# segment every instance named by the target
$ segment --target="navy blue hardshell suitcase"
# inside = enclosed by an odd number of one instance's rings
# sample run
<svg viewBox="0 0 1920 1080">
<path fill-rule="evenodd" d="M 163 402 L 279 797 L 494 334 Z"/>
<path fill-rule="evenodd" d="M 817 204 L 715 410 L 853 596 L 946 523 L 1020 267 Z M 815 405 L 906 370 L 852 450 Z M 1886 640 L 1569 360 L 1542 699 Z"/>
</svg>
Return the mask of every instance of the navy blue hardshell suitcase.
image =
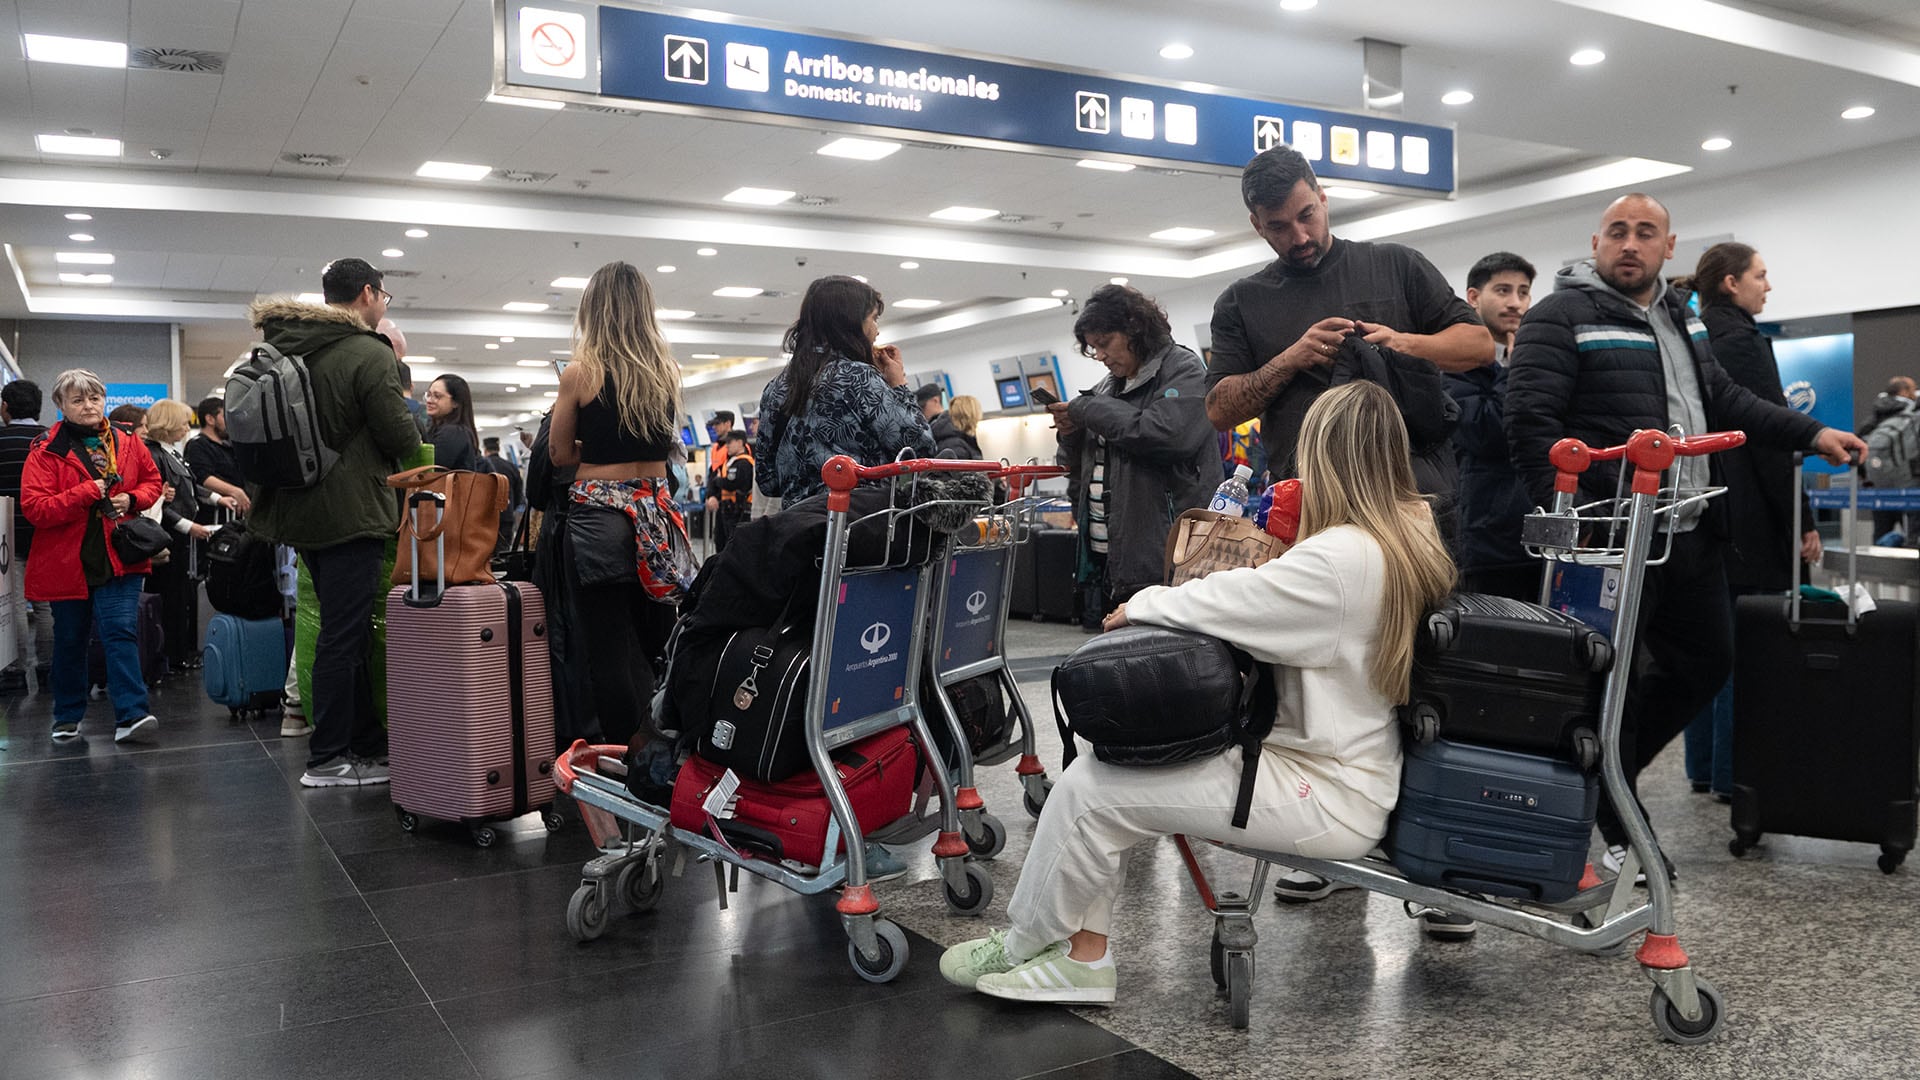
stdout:
<svg viewBox="0 0 1920 1080">
<path fill-rule="evenodd" d="M 1555 758 L 1438 740 L 1425 745 L 1409 741 L 1405 752 L 1399 800 L 1385 844 L 1395 866 L 1413 882 L 1477 893 L 1551 903 L 1572 897 L 1584 875 L 1599 796 L 1598 776 Z"/>
</svg>

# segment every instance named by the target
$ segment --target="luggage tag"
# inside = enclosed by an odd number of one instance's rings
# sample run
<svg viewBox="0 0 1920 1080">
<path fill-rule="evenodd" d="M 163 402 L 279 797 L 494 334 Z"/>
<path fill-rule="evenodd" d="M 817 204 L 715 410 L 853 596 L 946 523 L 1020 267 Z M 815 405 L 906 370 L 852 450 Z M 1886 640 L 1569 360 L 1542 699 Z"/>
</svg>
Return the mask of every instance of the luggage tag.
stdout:
<svg viewBox="0 0 1920 1080">
<path fill-rule="evenodd" d="M 762 645 L 754 648 L 750 661 L 750 671 L 735 690 L 732 701 L 735 708 L 743 712 L 750 709 L 758 693 L 757 676 L 773 658 L 773 652 L 770 647 Z"/>
<path fill-rule="evenodd" d="M 706 794 L 702 801 L 702 808 L 711 818 L 729 818 L 733 817 L 741 780 L 733 770 L 728 769 Z"/>
</svg>

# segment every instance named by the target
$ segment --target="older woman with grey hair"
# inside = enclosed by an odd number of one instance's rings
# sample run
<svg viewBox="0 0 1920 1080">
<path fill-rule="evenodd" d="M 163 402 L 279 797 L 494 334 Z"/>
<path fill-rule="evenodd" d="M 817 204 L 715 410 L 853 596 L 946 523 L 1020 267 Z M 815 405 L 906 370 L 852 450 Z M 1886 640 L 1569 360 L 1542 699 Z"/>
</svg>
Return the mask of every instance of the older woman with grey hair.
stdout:
<svg viewBox="0 0 1920 1080">
<path fill-rule="evenodd" d="M 105 651 L 109 693 L 115 715 L 115 742 L 153 735 L 159 722 L 148 710 L 148 695 L 137 652 L 136 615 L 149 560 L 123 556 L 112 536 L 117 527 L 160 499 L 163 480 L 141 439 L 106 422 L 104 384 L 92 371 L 71 368 L 58 376 L 50 393 L 63 418 L 33 444 L 22 471 L 22 510 L 36 528 L 34 555 L 28 567 L 24 590 L 29 601 L 50 601 L 55 622 L 51 679 L 54 696 L 53 739 L 59 743 L 78 739 L 86 704 L 86 657 L 89 634 L 96 625 Z"/>
</svg>

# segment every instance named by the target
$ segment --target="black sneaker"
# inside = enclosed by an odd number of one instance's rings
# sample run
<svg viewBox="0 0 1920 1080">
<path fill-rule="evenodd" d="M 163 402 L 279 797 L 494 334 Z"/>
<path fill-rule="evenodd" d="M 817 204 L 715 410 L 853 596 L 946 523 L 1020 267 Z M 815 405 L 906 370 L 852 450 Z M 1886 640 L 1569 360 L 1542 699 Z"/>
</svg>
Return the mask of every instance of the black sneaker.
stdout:
<svg viewBox="0 0 1920 1080">
<path fill-rule="evenodd" d="M 1477 923 L 1469 917 L 1429 908 L 1420 915 L 1424 932 L 1431 939 L 1439 941 L 1462 941 L 1471 939 L 1477 932 Z"/>
<path fill-rule="evenodd" d="M 114 741 L 118 743 L 145 736 L 150 738 L 158 729 L 158 719 L 150 714 L 136 720 L 116 726 Z"/>
</svg>

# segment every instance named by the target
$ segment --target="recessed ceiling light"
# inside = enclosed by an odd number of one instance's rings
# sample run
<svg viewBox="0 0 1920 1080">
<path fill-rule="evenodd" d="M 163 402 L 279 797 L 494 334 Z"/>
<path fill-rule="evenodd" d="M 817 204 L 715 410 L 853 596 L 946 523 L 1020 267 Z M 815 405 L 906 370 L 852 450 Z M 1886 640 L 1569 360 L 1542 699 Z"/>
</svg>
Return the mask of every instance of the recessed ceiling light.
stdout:
<svg viewBox="0 0 1920 1080">
<path fill-rule="evenodd" d="M 1471 103 L 1474 99 L 1474 94 L 1470 91 L 1463 89 L 1457 89 L 1446 92 L 1440 99 L 1443 104 L 1451 106 L 1459 106 Z"/>
<path fill-rule="evenodd" d="M 1569 62 L 1577 66 L 1590 66 L 1599 64 L 1605 60 L 1605 53 L 1598 49 L 1586 48 L 1574 52 L 1569 58 Z"/>
<path fill-rule="evenodd" d="M 517 392 L 518 387 L 513 385 L 508 385 L 503 388 L 505 392 Z"/>
<path fill-rule="evenodd" d="M 821 155 L 867 161 L 879 160 L 887 157 L 900 150 L 903 144 L 896 142 L 847 137 L 838 139 L 818 149 L 816 153 Z"/>
<path fill-rule="evenodd" d="M 1701 149 L 1708 151 L 1722 151 L 1728 149 L 1733 145 L 1731 140 L 1725 137 L 1716 136 L 1704 140 L 1701 144 Z"/>
<path fill-rule="evenodd" d="M 723 201 L 741 204 L 765 206 L 779 205 L 795 197 L 796 192 L 788 190 L 749 187 L 738 188 L 723 196 Z"/>
<path fill-rule="evenodd" d="M 1122 276 L 1110 277 L 1110 284 L 1117 286 L 1126 286 L 1129 282 L 1129 278 Z"/>
<path fill-rule="evenodd" d="M 515 301 L 503 304 L 503 310 L 512 312 L 531 313 L 548 310 L 549 304 L 542 302 L 535 302 Z"/>
<path fill-rule="evenodd" d="M 1180 242 L 1192 241 L 1206 238 L 1215 234 L 1215 230 L 1192 227 L 1172 227 L 1149 234 L 1151 238 L 1165 241 Z"/>
<path fill-rule="evenodd" d="M 1160 58 L 1174 60 L 1183 60 L 1191 58 L 1195 53 L 1191 46 L 1181 43 L 1169 43 L 1159 50 Z"/>
<path fill-rule="evenodd" d="M 1325 185 L 1322 190 L 1330 198 L 1338 200 L 1361 201 L 1377 197 L 1381 193 L 1368 189 L 1356 188 L 1337 185 Z"/>
<path fill-rule="evenodd" d="M 67 220 L 79 222 L 89 221 L 93 219 L 91 214 L 80 212 L 71 212 L 64 215 Z"/>
<path fill-rule="evenodd" d="M 122 144 L 119 139 L 42 133 L 36 135 L 36 144 L 41 153 L 91 156 L 121 156 Z"/>
<path fill-rule="evenodd" d="M 421 228 L 412 228 L 405 230 L 404 234 L 407 238 L 416 239 L 426 238 L 430 235 L 428 230 Z"/>
<path fill-rule="evenodd" d="M 532 389 L 534 384 L 527 382 L 520 382 L 517 387 L 522 390 L 527 390 Z"/>
<path fill-rule="evenodd" d="M 938 300 L 910 298 L 893 301 L 891 306 L 898 309 L 918 310 L 931 308 L 939 306 L 942 302 Z"/>
<path fill-rule="evenodd" d="M 516 366 L 535 368 L 543 368 L 549 366 L 549 361 L 544 361 L 536 359 L 524 359 L 516 361 Z"/>
<path fill-rule="evenodd" d="M 590 281 L 585 277 L 577 277 L 563 276 L 552 280 L 549 286 L 553 288 L 570 289 L 584 289 Z"/>
<path fill-rule="evenodd" d="M 696 254 L 703 257 L 712 257 L 718 254 L 717 249 L 710 247 L 703 247 L 696 250 Z"/>
<path fill-rule="evenodd" d="M 759 287 L 737 286 L 724 286 L 713 291 L 712 295 L 724 298 L 749 298 L 761 295 L 765 290 Z"/>
<path fill-rule="evenodd" d="M 1280 0 L 1279 6 L 1282 11 L 1297 12 L 1310 10 L 1316 6 L 1319 0 Z"/>
<path fill-rule="evenodd" d="M 677 271 L 677 267 L 669 264 L 656 266 L 656 272 L 663 274 L 670 274 Z"/>
<path fill-rule="evenodd" d="M 1876 110 L 1872 106 L 1859 105 L 1846 108 L 1841 114 L 1842 119 L 1855 120 L 1863 119 L 1873 116 Z"/>
<path fill-rule="evenodd" d="M 128 49 L 125 43 L 99 40 L 32 34 L 24 34 L 26 56 L 29 60 L 53 63 L 112 68 L 126 68 L 128 63 Z"/>
<path fill-rule="evenodd" d="M 914 270 L 919 268 L 920 264 L 915 261 L 908 260 L 900 263 L 898 268 L 905 270 Z"/>
<path fill-rule="evenodd" d="M 503 344 L 516 342 L 516 338 L 512 336 L 501 336 L 497 338 L 498 342 Z"/>
<path fill-rule="evenodd" d="M 92 242 L 95 238 L 93 235 L 85 233 L 74 233 L 69 235 L 69 239 L 75 242 Z"/>
<path fill-rule="evenodd" d="M 999 210 L 955 205 L 928 214 L 931 219 L 965 222 L 975 222 L 998 216 Z"/>
<path fill-rule="evenodd" d="M 402 249 L 394 248 L 387 248 L 382 250 L 381 254 L 383 258 L 392 259 L 404 258 L 405 253 Z"/>
<path fill-rule="evenodd" d="M 314 304 L 321 304 L 325 303 L 324 293 L 304 292 L 296 295 L 295 299 L 300 302 Z"/>
<path fill-rule="evenodd" d="M 656 309 L 655 313 L 656 319 L 666 321 L 691 319 L 696 315 L 696 311 L 685 309 Z"/>
<path fill-rule="evenodd" d="M 1102 171 L 1119 172 L 1133 171 L 1137 166 L 1131 163 L 1107 161 L 1096 159 L 1082 159 L 1076 162 L 1078 167 Z"/>
<path fill-rule="evenodd" d="M 502 96 L 490 92 L 484 99 L 487 103 L 515 106 L 527 108 L 547 110 L 559 110 L 564 109 L 566 103 L 560 101 Z"/>
<path fill-rule="evenodd" d="M 112 275 L 104 273 L 86 273 L 64 272 L 58 275 L 60 282 L 70 284 L 107 284 L 113 281 Z"/>
<path fill-rule="evenodd" d="M 415 175 L 423 178 L 466 181 L 472 182 L 482 180 L 493 171 L 492 166 L 451 162 L 427 161 L 418 168 Z"/>
<path fill-rule="evenodd" d="M 115 261 L 115 257 L 112 253 L 96 252 L 56 252 L 56 261 L 61 264 L 76 265 L 112 265 Z"/>
<path fill-rule="evenodd" d="M 699 360 L 717 360 L 721 358 L 721 355 L 717 353 L 694 353 L 690 355 L 690 359 Z"/>
<path fill-rule="evenodd" d="M 483 348 L 487 350 L 498 350 L 500 346 L 496 343 L 489 342 L 483 344 Z"/>
</svg>

